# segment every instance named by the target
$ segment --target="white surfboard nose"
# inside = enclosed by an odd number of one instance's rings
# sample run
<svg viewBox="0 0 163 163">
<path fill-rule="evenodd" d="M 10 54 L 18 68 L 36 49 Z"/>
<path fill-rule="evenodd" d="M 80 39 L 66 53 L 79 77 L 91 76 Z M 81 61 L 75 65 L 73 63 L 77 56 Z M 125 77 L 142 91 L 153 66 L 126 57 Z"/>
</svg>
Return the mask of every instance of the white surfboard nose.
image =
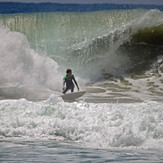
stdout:
<svg viewBox="0 0 163 163">
<path fill-rule="evenodd" d="M 78 91 L 80 92 L 75 92 L 62 95 L 61 94 L 62 99 L 66 102 L 74 102 L 75 100 L 76 99 L 82 96 L 87 92 L 85 91 Z"/>
</svg>

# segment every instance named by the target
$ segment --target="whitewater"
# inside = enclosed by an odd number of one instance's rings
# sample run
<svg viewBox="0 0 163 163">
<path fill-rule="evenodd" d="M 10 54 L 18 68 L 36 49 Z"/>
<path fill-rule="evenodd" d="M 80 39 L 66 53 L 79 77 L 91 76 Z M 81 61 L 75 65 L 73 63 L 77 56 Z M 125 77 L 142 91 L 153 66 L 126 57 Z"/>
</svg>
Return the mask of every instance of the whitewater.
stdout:
<svg viewBox="0 0 163 163">
<path fill-rule="evenodd" d="M 1 76 L 0 81 L 0 162 L 114 162 L 163 162 L 163 60 L 163 15 L 162 11 L 156 10 L 116 10 L 89 12 L 60 12 L 38 13 L 4 14 L 0 14 L 0 72 Z M 62 91 L 62 79 L 67 68 L 71 68 L 79 84 L 80 90 L 86 90 L 86 94 L 72 103 L 64 102 L 60 95 Z"/>
</svg>

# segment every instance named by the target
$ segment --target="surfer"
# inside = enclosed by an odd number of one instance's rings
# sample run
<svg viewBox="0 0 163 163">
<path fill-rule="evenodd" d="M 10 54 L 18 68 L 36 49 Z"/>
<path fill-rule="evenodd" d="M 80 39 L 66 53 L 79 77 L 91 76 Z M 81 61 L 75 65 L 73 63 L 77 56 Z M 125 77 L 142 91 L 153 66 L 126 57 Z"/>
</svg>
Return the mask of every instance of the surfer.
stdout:
<svg viewBox="0 0 163 163">
<path fill-rule="evenodd" d="M 72 70 L 71 69 L 67 69 L 66 73 L 67 73 L 65 77 L 64 75 L 63 82 L 63 91 L 64 95 L 68 90 L 71 90 L 72 93 L 74 90 L 74 83 L 75 83 L 77 87 L 77 88 L 79 92 L 79 87 L 77 83 L 73 74 L 72 75 Z M 66 89 L 65 86 L 65 82 L 66 84 Z M 74 82 L 73 84 L 73 80 Z"/>
</svg>

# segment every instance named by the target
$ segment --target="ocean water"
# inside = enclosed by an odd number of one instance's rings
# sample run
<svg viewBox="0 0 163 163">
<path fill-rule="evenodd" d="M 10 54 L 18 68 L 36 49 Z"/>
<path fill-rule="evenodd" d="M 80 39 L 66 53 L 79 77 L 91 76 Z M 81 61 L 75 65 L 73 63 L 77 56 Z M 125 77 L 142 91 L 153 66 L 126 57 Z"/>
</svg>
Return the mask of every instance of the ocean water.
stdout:
<svg viewBox="0 0 163 163">
<path fill-rule="evenodd" d="M 38 12 L 10 14 L 0 14 L 0 75 L 0 162 L 119 162 L 124 162 L 159 163 L 163 162 L 163 22 L 163 14 L 161 10 L 155 9 L 138 9 L 122 10 L 107 10 L 88 12 Z M 86 94 L 72 103 L 64 102 L 60 95 L 62 91 L 62 79 L 67 68 L 71 68 L 79 84 L 81 90 L 86 90 Z"/>
</svg>

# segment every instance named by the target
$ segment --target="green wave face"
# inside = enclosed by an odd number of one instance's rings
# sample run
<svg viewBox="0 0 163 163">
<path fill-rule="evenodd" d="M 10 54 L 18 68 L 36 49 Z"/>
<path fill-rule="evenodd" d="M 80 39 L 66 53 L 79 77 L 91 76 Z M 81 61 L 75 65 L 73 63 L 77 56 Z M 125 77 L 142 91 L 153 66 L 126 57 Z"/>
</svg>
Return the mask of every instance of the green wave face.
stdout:
<svg viewBox="0 0 163 163">
<path fill-rule="evenodd" d="M 145 43 L 150 45 L 163 46 L 163 24 L 159 25 L 154 27 L 141 29 L 133 36 L 132 41 L 134 43 Z"/>
</svg>

